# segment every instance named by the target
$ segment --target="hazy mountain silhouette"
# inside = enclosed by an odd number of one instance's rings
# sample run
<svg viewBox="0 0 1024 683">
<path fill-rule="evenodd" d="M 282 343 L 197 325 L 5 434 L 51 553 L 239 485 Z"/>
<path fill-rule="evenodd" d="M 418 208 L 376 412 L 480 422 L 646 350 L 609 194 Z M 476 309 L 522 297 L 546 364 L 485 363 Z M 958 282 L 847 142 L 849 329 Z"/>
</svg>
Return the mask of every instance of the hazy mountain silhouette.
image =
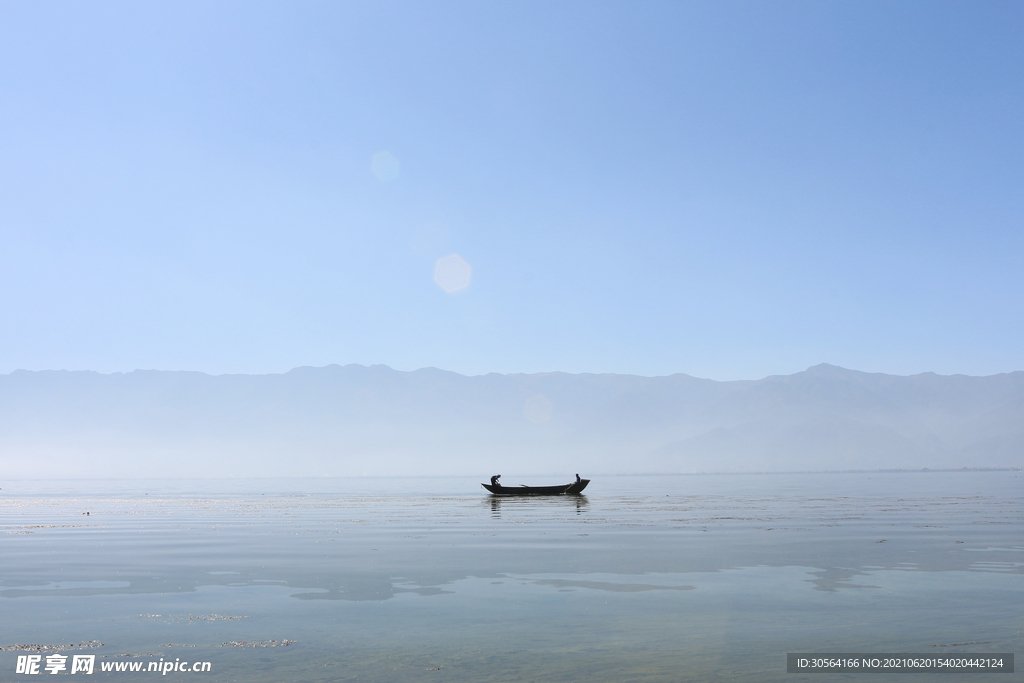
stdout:
<svg viewBox="0 0 1024 683">
<path fill-rule="evenodd" d="M 0 467 L 6 476 L 276 476 L 523 473 L 753 471 L 1021 466 L 1024 456 L 1024 372 L 981 377 L 923 374 L 906 377 L 853 371 L 825 364 L 798 373 L 752 381 L 717 382 L 680 374 L 663 377 L 558 373 L 466 376 L 430 368 L 404 373 L 384 366 L 304 367 L 283 374 L 214 376 L 196 372 L 138 371 L 127 373 L 17 371 L 0 377 Z"/>
</svg>

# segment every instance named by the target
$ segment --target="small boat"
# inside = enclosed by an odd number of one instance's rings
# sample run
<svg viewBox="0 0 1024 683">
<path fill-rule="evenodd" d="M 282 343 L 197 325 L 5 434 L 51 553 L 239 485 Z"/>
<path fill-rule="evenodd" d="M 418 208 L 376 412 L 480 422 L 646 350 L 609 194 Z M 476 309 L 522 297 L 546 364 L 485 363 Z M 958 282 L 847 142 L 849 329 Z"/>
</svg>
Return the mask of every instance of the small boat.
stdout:
<svg viewBox="0 0 1024 683">
<path fill-rule="evenodd" d="M 491 493 L 497 495 L 567 495 L 580 494 L 586 487 L 590 481 L 589 479 L 581 479 L 580 481 L 562 485 L 552 486 L 530 486 L 522 485 L 518 487 L 508 487 L 500 485 L 480 484 Z"/>
</svg>

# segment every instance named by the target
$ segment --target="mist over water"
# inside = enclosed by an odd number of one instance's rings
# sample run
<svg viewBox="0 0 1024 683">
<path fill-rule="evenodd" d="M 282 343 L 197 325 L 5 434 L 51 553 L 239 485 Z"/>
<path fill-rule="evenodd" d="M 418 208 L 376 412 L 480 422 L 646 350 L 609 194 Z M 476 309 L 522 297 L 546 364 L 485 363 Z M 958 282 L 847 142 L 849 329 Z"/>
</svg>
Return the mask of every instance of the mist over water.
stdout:
<svg viewBox="0 0 1024 683">
<path fill-rule="evenodd" d="M 0 558 L 0 670 L 13 677 L 17 644 L 96 646 L 83 650 L 103 661 L 199 660 L 213 662 L 209 680 L 498 681 L 514 680 L 575 681 L 784 680 L 786 651 L 1021 652 L 1024 606 L 1024 497 L 1018 472 L 596 477 L 583 497 L 492 498 L 471 478 L 31 481 L 4 483 Z M 125 679 L 130 673 L 95 674 Z"/>
<path fill-rule="evenodd" d="M 42 466 L 62 477 L 245 477 L 443 475 L 504 472 L 512 465 L 522 472 L 557 474 L 558 480 L 582 469 L 593 474 L 860 470 L 983 467 L 1020 467 L 1024 436 L 1024 372 L 983 377 L 920 375 L 906 377 L 862 372 L 822 364 L 799 373 L 751 381 L 717 382 L 680 374 L 663 377 L 555 373 L 467 376 L 430 367 L 406 373 L 383 366 L 358 365 L 297 368 L 284 374 L 211 376 L 201 373 L 142 371 L 104 375 L 90 372 L 17 372 L 0 376 L 0 463 L 10 477 L 33 478 Z"/>
</svg>

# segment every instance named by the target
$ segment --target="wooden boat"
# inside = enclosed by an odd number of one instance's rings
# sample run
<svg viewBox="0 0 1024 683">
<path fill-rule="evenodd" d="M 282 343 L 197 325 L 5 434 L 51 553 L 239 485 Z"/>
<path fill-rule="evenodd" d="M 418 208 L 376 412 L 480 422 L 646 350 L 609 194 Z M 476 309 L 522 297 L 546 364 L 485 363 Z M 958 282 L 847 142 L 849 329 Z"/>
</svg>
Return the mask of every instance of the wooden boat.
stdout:
<svg viewBox="0 0 1024 683">
<path fill-rule="evenodd" d="M 574 482 L 569 484 L 553 486 L 528 486 L 522 485 L 518 487 L 508 487 L 500 485 L 480 484 L 491 493 L 495 495 L 569 495 L 581 493 L 589 483 L 590 479 L 582 479 L 578 482 Z"/>
</svg>

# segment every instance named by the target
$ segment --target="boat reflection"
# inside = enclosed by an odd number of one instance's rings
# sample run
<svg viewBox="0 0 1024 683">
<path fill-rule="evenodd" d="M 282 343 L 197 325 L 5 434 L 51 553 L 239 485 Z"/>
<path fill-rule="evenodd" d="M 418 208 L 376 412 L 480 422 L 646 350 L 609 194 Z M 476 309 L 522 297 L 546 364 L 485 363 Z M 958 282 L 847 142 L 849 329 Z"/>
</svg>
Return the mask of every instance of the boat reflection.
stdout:
<svg viewBox="0 0 1024 683">
<path fill-rule="evenodd" d="M 575 510 L 578 516 L 589 507 L 589 501 L 586 495 L 538 496 L 519 496 L 507 495 L 505 496 L 491 496 L 486 500 L 490 503 L 491 518 L 500 519 L 502 511 L 509 513 L 522 513 L 564 510 Z"/>
</svg>

